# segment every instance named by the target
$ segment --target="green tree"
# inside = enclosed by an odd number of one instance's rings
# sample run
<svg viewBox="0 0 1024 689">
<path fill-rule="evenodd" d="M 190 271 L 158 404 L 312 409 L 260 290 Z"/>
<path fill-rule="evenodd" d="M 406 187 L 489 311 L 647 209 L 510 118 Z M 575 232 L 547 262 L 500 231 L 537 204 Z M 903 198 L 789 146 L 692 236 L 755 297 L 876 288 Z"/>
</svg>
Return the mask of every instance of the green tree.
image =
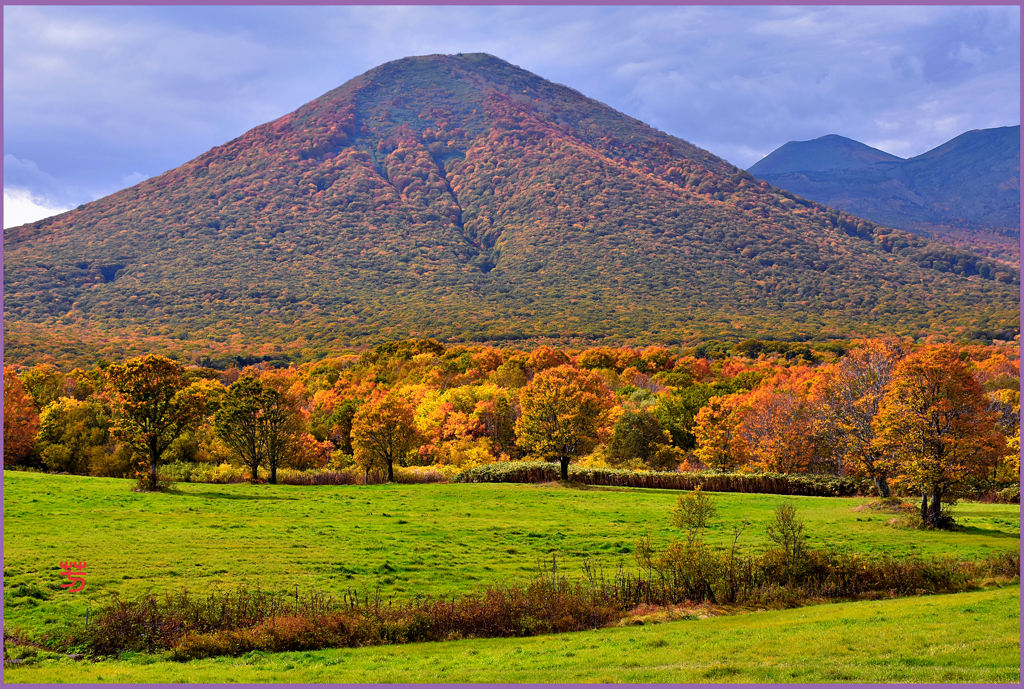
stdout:
<svg viewBox="0 0 1024 689">
<path fill-rule="evenodd" d="M 729 380 L 705 384 L 696 384 L 685 388 L 672 390 L 670 395 L 660 395 L 655 412 L 662 427 L 670 433 L 673 445 L 685 450 L 696 448 L 694 431 L 696 416 L 711 398 L 735 393 L 745 388 Z"/>
<path fill-rule="evenodd" d="M 46 406 L 41 415 L 37 439 L 40 452 L 49 471 L 61 471 L 79 474 L 89 474 L 94 461 L 101 460 L 104 454 L 113 454 L 114 449 L 110 442 L 110 429 L 111 421 L 109 411 L 97 400 L 82 401 L 67 397 L 62 397 Z"/>
<path fill-rule="evenodd" d="M 359 407 L 360 401 L 356 399 L 346 399 L 336 407 L 328 420 L 328 427 L 331 431 L 329 437 L 333 440 L 336 447 L 343 453 L 347 455 L 353 455 L 352 438 L 352 427 L 355 414 Z"/>
<path fill-rule="evenodd" d="M 885 455 L 885 466 L 896 482 L 921 491 L 921 519 L 927 526 L 946 527 L 949 519 L 942 512 L 942 501 L 954 495 L 968 476 L 983 477 L 1000 459 L 1005 452 L 1005 442 L 982 389 L 951 346 L 928 346 L 909 355 L 897 366 L 874 421 L 877 448 Z"/>
<path fill-rule="evenodd" d="M 783 503 L 776 508 L 773 520 L 766 525 L 766 535 L 772 544 L 765 552 L 762 562 L 769 572 L 775 577 L 789 581 L 803 579 L 808 561 L 808 552 L 804 539 L 804 523 L 798 518 L 796 507 L 791 503 Z"/>
<path fill-rule="evenodd" d="M 26 390 L 33 399 L 37 412 L 41 413 L 46 406 L 55 401 L 63 394 L 65 382 L 63 374 L 52 364 L 43 363 L 36 365 L 24 372 L 20 376 Z"/>
<path fill-rule="evenodd" d="M 717 510 L 711 497 L 706 493 L 702 491 L 702 486 L 698 485 L 691 491 L 679 495 L 676 506 L 672 513 L 672 524 L 686 533 L 688 544 L 701 540 L 704 531 L 716 515 Z"/>
<path fill-rule="evenodd" d="M 214 417 L 214 427 L 218 437 L 228 445 L 234 453 L 249 470 L 252 482 L 258 480 L 258 470 L 265 457 L 261 398 L 263 393 L 263 386 L 253 376 L 243 376 L 229 386 Z"/>
<path fill-rule="evenodd" d="M 286 391 L 265 383 L 262 399 L 266 440 L 265 444 L 267 464 L 270 470 L 270 484 L 276 484 L 276 475 L 278 467 L 286 461 L 289 455 L 297 452 L 300 437 L 305 430 L 304 421 L 297 407 L 297 401 Z"/>
<path fill-rule="evenodd" d="M 599 429 L 604 422 L 612 403 L 612 397 L 599 375 L 589 371 L 582 371 L 567 364 L 538 372 L 530 383 L 520 390 L 519 399 L 521 412 L 516 422 L 517 445 L 527 451 L 560 463 L 561 480 L 568 480 L 568 466 L 571 461 L 591 451 L 597 442 Z"/>
<path fill-rule="evenodd" d="M 160 355 L 147 355 L 109 366 L 107 370 L 108 383 L 115 394 L 116 417 L 111 429 L 112 434 L 147 459 L 149 466 L 148 475 L 143 481 L 151 491 L 158 487 L 158 467 L 164 453 L 179 436 L 196 426 L 205 415 L 206 407 L 202 395 L 187 384 L 183 366 Z"/>
<path fill-rule="evenodd" d="M 265 462 L 270 470 L 270 483 L 275 485 L 277 469 L 283 462 L 289 451 L 294 451 L 301 428 L 296 411 L 284 394 L 250 375 L 245 375 L 229 386 L 214 417 L 214 425 L 217 435 L 230 447 L 249 470 L 253 481 L 258 480 L 259 466 Z"/>
<path fill-rule="evenodd" d="M 626 409 L 615 423 L 611 440 L 608 446 L 608 453 L 614 464 L 621 464 L 633 459 L 638 459 L 649 466 L 660 445 L 668 444 L 671 440 L 669 434 L 663 430 L 655 413 L 649 409 Z"/>
</svg>

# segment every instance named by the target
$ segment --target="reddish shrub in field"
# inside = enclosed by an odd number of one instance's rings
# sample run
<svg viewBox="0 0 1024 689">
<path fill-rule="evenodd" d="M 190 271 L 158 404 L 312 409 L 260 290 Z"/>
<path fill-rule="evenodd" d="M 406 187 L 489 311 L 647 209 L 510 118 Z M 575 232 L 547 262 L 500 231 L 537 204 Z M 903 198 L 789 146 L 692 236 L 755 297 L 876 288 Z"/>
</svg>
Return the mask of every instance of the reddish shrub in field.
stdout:
<svg viewBox="0 0 1024 689">
<path fill-rule="evenodd" d="M 275 651 L 304 650 L 479 637 L 510 637 L 583 630 L 605 626 L 619 617 L 622 611 L 617 601 L 589 583 L 543 578 L 523 586 L 490 587 L 480 594 L 451 598 L 430 598 L 416 602 L 382 604 L 380 600 L 347 595 L 338 601 L 314 594 L 300 599 L 246 590 L 194 599 L 184 591 L 163 597 L 145 596 L 130 602 L 116 601 L 101 612 L 88 631 L 87 642 L 94 653 L 105 655 L 127 650 L 173 649 L 175 658 L 183 660 L 221 655 L 237 655 L 253 650 Z"/>
<path fill-rule="evenodd" d="M 237 629 L 227 629 L 206 633 L 188 633 L 174 644 L 173 659 L 184 660 L 208 657 L 241 655 L 253 650 L 273 652 L 309 650 L 360 645 L 352 643 L 351 625 L 346 624 L 345 614 L 313 617 L 295 616 L 277 617 L 262 621 L 253 627 Z"/>
<path fill-rule="evenodd" d="M 633 574 L 620 569 L 611 579 L 588 570 L 586 579 L 573 581 L 546 574 L 522 586 L 492 586 L 477 594 L 404 602 L 388 601 L 348 592 L 338 599 L 316 593 L 290 596 L 245 589 L 195 598 L 183 590 L 161 598 L 147 594 L 133 601 L 114 600 L 81 635 L 81 639 L 96 655 L 110 655 L 125 651 L 172 650 L 174 659 L 185 660 L 258 651 L 293 651 L 468 638 L 515 637 L 593 629 L 610 625 L 640 606 L 709 602 L 784 607 L 836 599 L 961 591 L 979 577 L 1016 576 L 1020 566 L 1019 552 L 1001 553 L 977 562 L 942 559 L 869 558 L 826 551 L 802 551 L 797 559 L 775 550 L 759 556 L 735 557 L 702 550 L 698 558 L 681 546 L 649 557 L 646 569 Z"/>
</svg>

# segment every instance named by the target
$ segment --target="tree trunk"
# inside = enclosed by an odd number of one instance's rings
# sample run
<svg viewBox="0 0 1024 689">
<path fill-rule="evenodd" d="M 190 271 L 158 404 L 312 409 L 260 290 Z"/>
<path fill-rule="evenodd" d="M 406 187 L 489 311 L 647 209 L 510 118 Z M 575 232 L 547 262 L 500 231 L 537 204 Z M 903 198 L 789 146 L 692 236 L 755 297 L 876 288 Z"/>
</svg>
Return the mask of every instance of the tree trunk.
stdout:
<svg viewBox="0 0 1024 689">
<path fill-rule="evenodd" d="M 929 522 L 930 525 L 935 528 L 942 528 L 943 524 L 942 522 L 941 505 L 942 491 L 937 488 L 933 488 L 932 492 L 930 509 Z"/>
<path fill-rule="evenodd" d="M 276 484 L 276 477 L 277 463 L 270 463 L 270 478 L 269 480 L 270 484 Z"/>
<path fill-rule="evenodd" d="M 394 482 L 393 464 L 393 460 L 389 457 L 387 460 L 387 480 L 389 483 Z"/>
<path fill-rule="evenodd" d="M 884 499 L 891 497 L 891 491 L 884 476 L 879 476 L 875 475 L 873 479 L 880 497 Z"/>
<path fill-rule="evenodd" d="M 928 516 L 929 516 L 927 492 L 924 490 L 922 490 L 922 500 L 921 504 L 920 513 L 921 519 L 924 524 L 928 524 Z"/>
<path fill-rule="evenodd" d="M 159 458 L 159 454 L 156 445 L 156 440 L 152 439 L 149 444 L 150 466 L 149 489 L 155 491 L 157 488 L 158 482 L 157 469 Z"/>
<path fill-rule="evenodd" d="M 560 475 L 562 481 L 568 481 L 568 466 L 571 458 L 566 457 L 564 458 L 560 457 Z"/>
</svg>

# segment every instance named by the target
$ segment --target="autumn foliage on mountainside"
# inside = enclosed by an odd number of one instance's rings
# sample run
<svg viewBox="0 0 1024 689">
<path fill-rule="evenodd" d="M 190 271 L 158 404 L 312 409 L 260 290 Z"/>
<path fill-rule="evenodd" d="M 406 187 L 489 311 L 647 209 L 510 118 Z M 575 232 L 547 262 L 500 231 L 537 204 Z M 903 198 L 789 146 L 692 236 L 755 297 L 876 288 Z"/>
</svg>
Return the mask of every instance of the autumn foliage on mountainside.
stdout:
<svg viewBox="0 0 1024 689">
<path fill-rule="evenodd" d="M 45 405 L 37 436 L 21 443 L 16 463 L 57 471 L 129 477 L 140 462 L 144 481 L 151 489 L 166 464 L 208 465 L 206 473 L 275 481 L 279 470 L 353 472 L 353 481 L 394 480 L 399 466 L 450 477 L 473 467 L 519 460 L 555 462 L 564 481 L 571 463 L 592 469 L 683 470 L 863 477 L 874 481 L 878 494 L 925 495 L 931 507 L 921 515 L 928 524 L 941 526 L 942 506 L 971 486 L 1004 486 L 1018 481 L 1019 458 L 1006 448 L 1019 446 L 1019 351 L 1016 346 L 944 345 L 873 339 L 818 348 L 799 343 L 771 342 L 710 343 L 689 349 L 610 347 L 566 350 L 543 346 L 530 352 L 477 345 L 446 347 L 431 339 L 391 342 L 369 350 L 285 368 L 260 365 L 222 369 L 189 367 L 155 356 L 66 373 L 45 365 L 8 370 L 5 392 L 21 400 L 7 407 L 32 417 L 36 410 L 21 381 L 46 381 L 61 393 Z"/>
<path fill-rule="evenodd" d="M 313 346 L 334 351 L 409 337 L 469 342 L 503 342 L 547 338 L 678 345 L 710 338 L 866 337 L 889 333 L 916 337 L 937 332 L 1010 341 L 1019 328 L 1015 267 L 856 218 L 769 186 L 705 151 L 488 55 L 408 58 L 378 67 L 279 119 L 265 124 L 165 174 L 51 219 L 5 230 L 5 345 L 22 362 L 100 351 L 147 338 L 165 355 L 227 344 L 299 350 Z"/>
</svg>

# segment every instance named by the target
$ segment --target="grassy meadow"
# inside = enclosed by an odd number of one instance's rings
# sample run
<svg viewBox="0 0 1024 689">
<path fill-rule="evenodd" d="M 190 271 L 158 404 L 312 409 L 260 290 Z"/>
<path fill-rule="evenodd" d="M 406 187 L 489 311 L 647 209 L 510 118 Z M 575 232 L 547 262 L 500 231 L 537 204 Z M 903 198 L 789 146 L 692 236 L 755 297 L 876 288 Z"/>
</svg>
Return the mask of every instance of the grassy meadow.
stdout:
<svg viewBox="0 0 1024 689">
<path fill-rule="evenodd" d="M 180 484 L 168 494 L 134 494 L 132 481 L 63 475 L 4 472 L 4 613 L 6 630 L 21 628 L 30 636 L 79 620 L 114 593 L 124 597 L 185 587 L 198 594 L 245 584 L 275 591 L 316 590 L 339 595 L 347 589 L 367 590 L 401 598 L 466 592 L 489 584 L 533 578 L 542 562 L 572 576 L 581 575 L 584 561 L 609 570 L 633 566 L 634 540 L 649 533 L 657 548 L 677 534 L 668 521 L 678 493 L 670 490 L 570 488 L 559 485 L 456 484 L 303 487 L 299 486 Z M 654 627 L 617 629 L 533 639 L 467 641 L 201 661 L 172 665 L 191 681 L 223 681 L 218 673 L 243 681 L 345 681 L 325 672 L 359 667 L 369 681 L 444 681 L 431 654 L 452 654 L 450 681 L 484 681 L 501 654 L 513 648 L 526 655 L 497 681 L 580 681 L 605 675 L 612 681 L 827 681 L 827 671 L 875 682 L 898 665 L 908 681 L 961 681 L 957 672 L 970 672 L 963 681 L 1004 681 L 1003 645 L 1019 646 L 1019 635 L 979 642 L 985 662 L 972 664 L 966 651 L 953 649 L 926 667 L 896 660 L 964 638 L 984 638 L 986 619 L 935 612 L 930 635 L 910 624 L 905 647 L 864 645 L 887 629 L 900 636 L 899 616 L 925 615 L 927 606 L 979 595 L 994 617 L 1020 614 L 1016 587 L 997 591 L 828 606 L 658 625 L 665 643 L 651 648 L 657 657 L 689 645 L 688 635 L 731 629 L 738 640 L 748 631 L 766 644 L 792 647 L 778 666 L 799 669 L 810 661 L 796 659 L 805 645 L 782 640 L 827 629 L 841 649 L 844 627 L 835 622 L 875 606 L 887 624 L 860 630 L 856 649 L 821 660 L 814 676 L 768 672 L 777 663 L 748 644 L 739 665 L 717 677 L 705 676 L 724 655 L 703 646 L 707 661 L 685 661 L 692 648 L 668 663 L 627 667 L 626 655 L 609 650 L 617 645 L 654 643 Z M 888 514 L 856 509 L 866 498 L 822 498 L 745 494 L 714 494 L 719 514 L 707 540 L 721 548 L 732 542 L 734 526 L 748 520 L 739 542 L 747 552 L 766 546 L 765 527 L 777 505 L 790 500 L 797 506 L 811 547 L 830 546 L 865 553 L 978 556 L 1019 547 L 1019 506 L 965 503 L 953 510 L 964 531 L 930 532 L 893 528 Z M 154 681 L 142 659 L 83 665 L 79 681 Z M 88 561 L 86 589 L 80 594 L 61 589 L 60 562 L 69 559 Z M 14 681 L 60 681 L 34 678 L 43 666 L 4 669 Z M 550 655 L 550 649 L 564 646 L 573 656 Z M 865 657 L 892 659 L 873 666 Z M 950 602 L 952 612 L 971 606 Z M 628 663 L 640 662 L 631 651 Z"/>
</svg>

